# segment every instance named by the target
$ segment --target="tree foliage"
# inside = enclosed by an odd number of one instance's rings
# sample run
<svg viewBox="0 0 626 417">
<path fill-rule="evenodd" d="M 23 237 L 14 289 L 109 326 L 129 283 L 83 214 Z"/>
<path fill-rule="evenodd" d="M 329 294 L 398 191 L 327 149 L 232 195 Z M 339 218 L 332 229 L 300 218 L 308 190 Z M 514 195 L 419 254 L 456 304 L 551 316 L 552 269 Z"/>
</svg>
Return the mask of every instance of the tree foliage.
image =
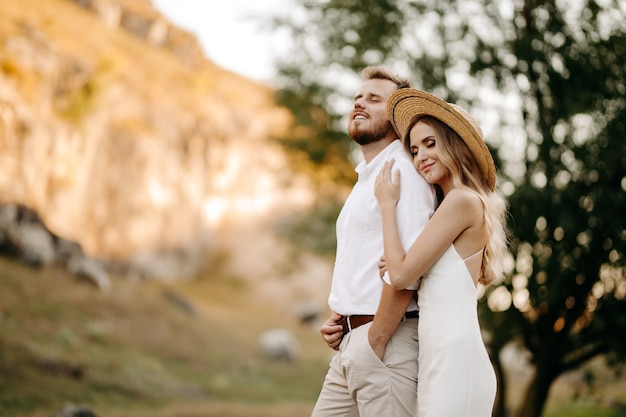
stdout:
<svg viewBox="0 0 626 417">
<path fill-rule="evenodd" d="M 626 5 L 620 1 L 513 0 L 506 2 L 455 0 L 447 2 L 388 0 L 301 0 L 299 19 L 284 18 L 276 23 L 291 30 L 293 43 L 282 63 L 282 98 L 299 98 L 282 102 L 296 112 L 294 129 L 305 127 L 308 134 L 287 139 L 300 138 L 301 151 L 320 165 L 342 156 L 348 162 L 349 148 L 337 143 L 346 142 L 340 102 L 350 96 L 351 80 L 365 65 L 384 65 L 411 78 L 414 85 L 469 107 L 485 128 L 499 167 L 499 185 L 509 197 L 512 263 L 510 274 L 500 285 L 490 287 L 480 305 L 482 325 L 492 333 L 488 343 L 500 382 L 496 416 L 505 415 L 505 370 L 498 354 L 512 341 L 526 348 L 536 371 L 520 408 L 513 413 L 519 417 L 540 417 L 552 383 L 560 375 L 601 354 L 614 363 L 623 363 L 626 356 L 626 267 L 624 258 L 626 239 Z"/>
<path fill-rule="evenodd" d="M 550 385 L 562 373 L 576 368 L 597 355 L 604 354 L 610 359 L 623 360 L 626 347 L 620 335 L 626 331 L 626 283 L 624 257 L 626 242 L 625 194 L 626 152 L 626 108 L 624 75 L 626 71 L 626 41 L 624 19 L 626 12 L 616 4 L 602 7 L 593 2 L 580 3 L 577 11 L 554 2 L 528 3 L 516 10 L 512 26 L 507 32 L 515 35 L 498 45 L 481 45 L 485 58 L 473 64 L 472 71 L 491 71 L 502 88 L 514 79 L 523 98 L 522 110 L 527 142 L 524 174 L 516 183 L 515 191 L 510 197 L 513 237 L 512 249 L 516 262 L 512 279 L 503 284 L 513 299 L 513 318 L 519 325 L 524 347 L 529 350 L 536 371 L 526 393 L 526 399 L 516 415 L 524 417 L 539 416 L 547 399 Z"/>
</svg>

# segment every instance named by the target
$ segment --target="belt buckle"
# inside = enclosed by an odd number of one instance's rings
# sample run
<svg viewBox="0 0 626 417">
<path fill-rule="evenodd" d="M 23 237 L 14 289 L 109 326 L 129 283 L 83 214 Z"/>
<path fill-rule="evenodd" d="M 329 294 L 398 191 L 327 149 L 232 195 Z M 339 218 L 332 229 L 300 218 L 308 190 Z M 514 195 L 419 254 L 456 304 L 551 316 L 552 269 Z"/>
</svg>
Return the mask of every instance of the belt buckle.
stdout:
<svg viewBox="0 0 626 417">
<path fill-rule="evenodd" d="M 346 320 L 348 331 L 349 332 L 351 332 L 352 331 L 351 316 L 346 316 Z"/>
</svg>

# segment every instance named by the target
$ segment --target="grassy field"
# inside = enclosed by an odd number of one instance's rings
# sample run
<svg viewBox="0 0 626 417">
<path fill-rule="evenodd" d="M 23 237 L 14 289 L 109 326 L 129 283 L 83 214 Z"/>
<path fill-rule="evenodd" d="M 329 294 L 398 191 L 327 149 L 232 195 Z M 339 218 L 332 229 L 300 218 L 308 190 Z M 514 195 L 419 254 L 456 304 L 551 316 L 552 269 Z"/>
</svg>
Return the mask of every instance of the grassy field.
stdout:
<svg viewBox="0 0 626 417">
<path fill-rule="evenodd" d="M 292 416 L 309 414 L 325 372 L 330 352 L 320 341 L 316 329 L 299 324 L 294 317 L 289 317 L 258 300 L 242 284 L 234 285 L 219 280 L 187 282 L 176 286 L 144 282 L 115 281 L 111 292 L 106 294 L 57 270 L 36 271 L 15 262 L 0 258 L 0 416 L 50 416 L 66 403 L 89 405 L 99 416 Z M 268 361 L 260 355 L 257 345 L 258 336 L 267 329 L 280 326 L 292 329 L 300 343 L 300 359 L 291 363 Z M 194 314 L 173 301 L 172 293 L 192 305 Z"/>
<path fill-rule="evenodd" d="M 294 317 L 260 300 L 251 289 L 238 281 L 215 277 L 168 285 L 162 283 L 115 280 L 111 292 L 105 293 L 56 269 L 38 271 L 0 257 L 0 417 L 50 417 L 68 403 L 88 406 L 100 417 L 292 417 L 309 415 L 323 379 L 331 352 L 320 341 L 316 326 L 301 325 Z M 544 417 L 623 417 L 626 412 L 613 404 L 603 404 L 596 393 L 575 401 L 567 384 L 560 383 L 554 390 Z M 285 327 L 293 331 L 300 344 L 299 359 L 291 363 L 269 361 L 260 355 L 257 345 L 259 334 L 273 327 Z M 600 392 L 612 392 L 612 397 L 624 401 L 626 383 L 614 383 L 608 387 L 600 387 Z"/>
</svg>

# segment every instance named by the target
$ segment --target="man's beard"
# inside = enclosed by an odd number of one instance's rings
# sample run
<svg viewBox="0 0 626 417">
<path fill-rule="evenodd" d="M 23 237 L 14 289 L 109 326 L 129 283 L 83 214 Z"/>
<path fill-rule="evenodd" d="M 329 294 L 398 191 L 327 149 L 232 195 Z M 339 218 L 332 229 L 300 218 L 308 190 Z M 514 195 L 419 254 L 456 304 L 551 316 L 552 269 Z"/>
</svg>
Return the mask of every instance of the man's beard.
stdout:
<svg viewBox="0 0 626 417">
<path fill-rule="evenodd" d="M 376 142 L 386 137 L 393 128 L 392 127 L 389 121 L 380 121 L 373 125 L 372 129 L 368 130 L 364 130 L 354 127 L 350 126 L 348 132 L 350 136 L 355 142 L 361 146 Z"/>
</svg>

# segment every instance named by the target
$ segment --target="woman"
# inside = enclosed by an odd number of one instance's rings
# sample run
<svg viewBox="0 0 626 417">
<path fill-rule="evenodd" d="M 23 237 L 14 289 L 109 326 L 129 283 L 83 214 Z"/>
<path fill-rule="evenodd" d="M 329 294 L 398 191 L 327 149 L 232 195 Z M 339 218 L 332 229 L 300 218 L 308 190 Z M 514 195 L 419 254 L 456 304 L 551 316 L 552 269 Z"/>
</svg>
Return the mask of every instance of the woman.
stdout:
<svg viewBox="0 0 626 417">
<path fill-rule="evenodd" d="M 387 108 L 391 121 L 413 159 L 414 166 L 423 177 L 438 190 L 439 206 L 423 231 L 408 251 L 404 251 L 399 237 L 395 209 L 400 193 L 399 171 L 392 174 L 393 161 L 388 161 L 377 178 L 375 190 L 383 221 L 384 255 L 382 270 L 386 269 L 391 285 L 397 289 L 416 287 L 419 276 L 418 301 L 420 313 L 418 332 L 419 338 L 418 413 L 419 417 L 491 417 L 496 391 L 496 376 L 482 340 L 477 314 L 477 284 L 487 285 L 502 275 L 501 261 L 506 249 L 506 238 L 504 228 L 505 206 L 503 199 L 495 193 L 496 174 L 493 159 L 483 139 L 481 129 L 465 110 L 420 90 L 400 89 L 390 97 Z"/>
</svg>

